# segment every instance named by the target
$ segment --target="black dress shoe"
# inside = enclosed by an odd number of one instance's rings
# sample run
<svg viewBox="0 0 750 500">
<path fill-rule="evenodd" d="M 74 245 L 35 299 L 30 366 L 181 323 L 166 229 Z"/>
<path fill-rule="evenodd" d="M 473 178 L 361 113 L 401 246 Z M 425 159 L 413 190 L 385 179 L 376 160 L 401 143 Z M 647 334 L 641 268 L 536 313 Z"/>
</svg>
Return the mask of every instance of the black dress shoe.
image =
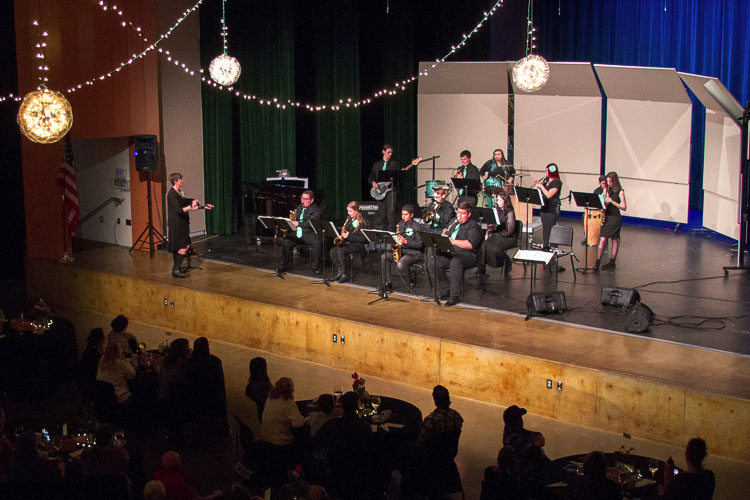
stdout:
<svg viewBox="0 0 750 500">
<path fill-rule="evenodd" d="M 342 278 L 343 274 L 340 270 L 330 281 L 335 282 L 337 282 Z"/>
<path fill-rule="evenodd" d="M 409 288 L 415 288 L 417 285 L 416 279 L 409 281 Z"/>
<path fill-rule="evenodd" d="M 450 296 L 450 292 L 448 291 L 444 292 L 441 292 L 439 296 L 439 299 L 448 299 Z"/>
<path fill-rule="evenodd" d="M 175 278 L 186 278 L 188 274 L 183 273 L 180 269 L 179 267 L 175 266 L 172 271 L 172 276 Z"/>
<path fill-rule="evenodd" d="M 456 305 L 459 301 L 459 298 L 454 296 L 452 296 L 445 302 L 445 306 L 449 307 L 452 306 Z"/>
<path fill-rule="evenodd" d="M 615 260 L 610 260 L 605 264 L 601 266 L 602 271 L 603 270 L 607 270 L 614 269 L 616 266 L 616 264 Z"/>
<path fill-rule="evenodd" d="M 557 267 L 556 265 L 556 272 L 561 273 L 566 271 L 566 268 L 562 266 L 558 265 Z"/>
<path fill-rule="evenodd" d="M 510 258 L 506 256 L 505 264 L 504 269 L 504 274 L 507 275 L 511 273 L 513 263 L 511 258 Z"/>
<path fill-rule="evenodd" d="M 342 273 L 340 277 L 334 281 L 338 283 L 344 283 L 348 281 L 349 279 L 349 277 L 345 274 Z"/>
</svg>

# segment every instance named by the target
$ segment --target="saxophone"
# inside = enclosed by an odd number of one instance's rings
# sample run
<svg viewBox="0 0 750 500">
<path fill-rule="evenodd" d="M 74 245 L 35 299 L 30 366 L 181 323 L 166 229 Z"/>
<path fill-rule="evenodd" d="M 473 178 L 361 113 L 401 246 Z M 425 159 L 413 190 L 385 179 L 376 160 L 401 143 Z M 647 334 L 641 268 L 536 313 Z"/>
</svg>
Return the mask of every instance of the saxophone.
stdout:
<svg viewBox="0 0 750 500">
<path fill-rule="evenodd" d="M 294 209 L 289 211 L 289 219 L 293 221 L 297 221 L 297 209 Z"/>
<path fill-rule="evenodd" d="M 339 237 L 334 238 L 333 243 L 336 247 L 337 246 L 341 245 L 344 241 L 342 237 L 338 236 Z M 346 232 L 345 231 L 346 226 L 350 219 L 348 216 L 347 218 L 341 229 L 340 233 Z"/>
<path fill-rule="evenodd" d="M 403 251 L 402 245 L 398 244 L 394 244 L 392 247 L 393 255 L 393 259 L 395 263 L 398 263 L 402 255 Z M 395 234 L 400 236 L 400 227 L 401 226 L 397 225 L 397 230 Z"/>
</svg>

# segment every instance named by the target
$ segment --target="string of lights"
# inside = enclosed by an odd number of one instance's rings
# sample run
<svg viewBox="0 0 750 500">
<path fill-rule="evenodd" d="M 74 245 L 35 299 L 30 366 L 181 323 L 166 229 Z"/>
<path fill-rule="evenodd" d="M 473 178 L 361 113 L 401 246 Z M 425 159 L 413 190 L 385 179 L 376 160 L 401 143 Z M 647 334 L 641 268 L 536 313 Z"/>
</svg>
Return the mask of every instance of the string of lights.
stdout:
<svg viewBox="0 0 750 500">
<path fill-rule="evenodd" d="M 481 19 L 472 30 L 462 35 L 459 43 L 453 45 L 445 55 L 436 59 L 428 68 L 408 78 L 395 82 L 392 86 L 377 90 L 368 97 L 356 99 L 351 97 L 340 98 L 334 103 L 315 104 L 305 103 L 277 97 L 263 97 L 238 91 L 232 87 L 219 84 L 206 75 L 203 68 L 196 70 L 181 62 L 171 54 L 169 50 L 158 46 L 192 13 L 200 8 L 203 0 L 198 0 L 196 4 L 186 10 L 170 28 L 142 51 L 133 55 L 114 69 L 66 89 L 67 94 L 92 86 L 98 82 L 110 78 L 154 50 L 162 55 L 169 62 L 180 68 L 187 74 L 191 76 L 199 75 L 203 83 L 217 89 L 233 93 L 236 97 L 257 102 L 262 105 L 274 107 L 279 109 L 296 108 L 312 111 L 336 111 L 348 108 L 357 108 L 385 96 L 393 96 L 407 90 L 408 86 L 421 77 L 424 77 L 466 45 L 471 38 L 475 35 L 503 4 L 503 0 L 497 0 L 490 9 L 484 12 Z M 98 4 L 104 12 L 113 12 L 124 19 L 119 23 L 122 27 L 134 30 L 144 41 L 148 41 L 143 35 L 141 27 L 125 20 L 123 11 L 115 5 L 109 5 L 103 0 L 99 0 Z M 0 103 L 11 100 L 20 101 L 19 97 L 10 94 L 0 97 Z M 226 32 L 223 27 L 222 33 L 223 37 Z M 223 45 L 226 51 L 226 38 Z"/>
</svg>

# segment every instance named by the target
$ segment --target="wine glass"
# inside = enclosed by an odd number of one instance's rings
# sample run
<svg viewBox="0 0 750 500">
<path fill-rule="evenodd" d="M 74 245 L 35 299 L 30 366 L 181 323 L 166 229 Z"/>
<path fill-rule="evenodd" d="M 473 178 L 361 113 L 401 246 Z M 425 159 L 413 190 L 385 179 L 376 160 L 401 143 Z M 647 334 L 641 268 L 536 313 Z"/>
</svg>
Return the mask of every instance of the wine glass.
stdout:
<svg viewBox="0 0 750 500">
<path fill-rule="evenodd" d="M 378 413 L 378 409 L 381 404 L 381 400 L 380 396 L 371 396 L 370 401 L 372 407 L 374 411 L 374 413 Z"/>
<path fill-rule="evenodd" d="M 337 403 L 338 403 L 342 395 L 342 389 L 341 385 L 337 384 L 335 384 L 333 392 Z"/>
<path fill-rule="evenodd" d="M 648 466 L 651 473 L 651 478 L 655 480 L 655 475 L 659 468 L 659 462 L 657 459 L 651 458 L 649 461 Z"/>
</svg>

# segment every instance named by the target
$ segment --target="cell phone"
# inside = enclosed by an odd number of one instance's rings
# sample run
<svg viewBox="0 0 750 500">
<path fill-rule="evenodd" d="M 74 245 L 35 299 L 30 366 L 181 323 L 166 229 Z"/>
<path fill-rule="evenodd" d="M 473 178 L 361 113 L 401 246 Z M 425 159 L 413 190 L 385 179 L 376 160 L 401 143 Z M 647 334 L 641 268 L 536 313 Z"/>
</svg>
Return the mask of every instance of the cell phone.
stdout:
<svg viewBox="0 0 750 500">
<path fill-rule="evenodd" d="M 48 430 L 45 428 L 44 428 L 40 430 L 44 441 L 48 443 L 50 442 L 50 438 Z"/>
<path fill-rule="evenodd" d="M 679 470 L 677 468 L 673 468 L 673 475 L 675 475 L 675 476 L 679 474 Z"/>
</svg>

